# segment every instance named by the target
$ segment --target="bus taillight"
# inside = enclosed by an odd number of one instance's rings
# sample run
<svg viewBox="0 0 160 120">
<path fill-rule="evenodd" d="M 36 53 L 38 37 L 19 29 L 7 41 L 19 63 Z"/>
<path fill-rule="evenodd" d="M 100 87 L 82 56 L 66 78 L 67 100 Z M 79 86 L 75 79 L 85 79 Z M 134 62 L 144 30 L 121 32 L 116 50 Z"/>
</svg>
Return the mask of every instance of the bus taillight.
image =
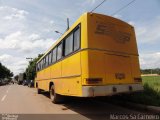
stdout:
<svg viewBox="0 0 160 120">
<path fill-rule="evenodd" d="M 134 81 L 137 82 L 142 82 L 142 78 L 134 78 Z"/>
<path fill-rule="evenodd" d="M 86 81 L 87 84 L 97 84 L 102 83 L 102 78 L 87 78 Z"/>
</svg>

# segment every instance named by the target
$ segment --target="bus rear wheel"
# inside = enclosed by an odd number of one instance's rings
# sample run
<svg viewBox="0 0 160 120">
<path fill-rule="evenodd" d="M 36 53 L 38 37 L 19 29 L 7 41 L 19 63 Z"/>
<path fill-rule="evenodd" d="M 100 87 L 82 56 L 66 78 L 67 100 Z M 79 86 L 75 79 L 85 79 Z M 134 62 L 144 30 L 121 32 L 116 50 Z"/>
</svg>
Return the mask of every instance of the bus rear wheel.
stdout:
<svg viewBox="0 0 160 120">
<path fill-rule="evenodd" d="M 55 88 L 53 84 L 50 89 L 50 98 L 52 102 L 56 104 L 61 103 L 64 101 L 64 97 L 60 95 L 55 92 Z"/>
<path fill-rule="evenodd" d="M 42 93 L 42 90 L 38 88 L 37 89 L 37 93 L 40 94 Z"/>
</svg>

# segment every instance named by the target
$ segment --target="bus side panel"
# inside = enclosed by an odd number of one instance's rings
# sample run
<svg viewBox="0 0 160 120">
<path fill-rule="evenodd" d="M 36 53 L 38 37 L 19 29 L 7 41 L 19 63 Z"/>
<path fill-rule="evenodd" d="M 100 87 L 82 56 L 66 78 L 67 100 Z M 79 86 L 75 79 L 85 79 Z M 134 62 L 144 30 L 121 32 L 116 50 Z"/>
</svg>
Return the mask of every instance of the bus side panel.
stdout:
<svg viewBox="0 0 160 120">
<path fill-rule="evenodd" d="M 54 81 L 56 93 L 59 94 L 69 96 L 81 96 L 81 84 L 80 80 L 81 82 L 81 77 L 72 77 L 74 78 L 69 78 L 55 79 Z"/>
<path fill-rule="evenodd" d="M 88 29 L 88 18 L 87 17 L 89 16 L 87 16 L 83 18 L 81 22 L 81 49 L 88 48 L 88 32 L 89 34 Z"/>
<path fill-rule="evenodd" d="M 59 62 L 55 64 L 50 67 L 50 75 L 51 77 L 50 78 L 52 79 L 61 77 L 61 62 Z"/>
<path fill-rule="evenodd" d="M 37 74 L 36 81 L 42 79 L 43 73 L 43 71 L 38 71 Z"/>
<path fill-rule="evenodd" d="M 82 78 L 87 77 L 88 75 L 88 53 L 83 51 L 80 51 L 80 52 L 70 57 L 63 60 L 62 63 L 62 75 L 63 79 L 59 80 L 54 80 L 58 87 L 57 88 L 57 92 L 61 94 L 68 95 L 73 95 L 74 93 L 74 96 L 82 96 Z M 82 49 L 87 48 L 88 44 L 88 33 L 87 16 L 85 17 L 79 21 L 77 22 L 81 23 L 81 34 L 80 39 L 81 37 L 80 44 L 80 49 Z M 66 78 L 65 78 L 65 76 L 74 76 L 76 77 Z"/>
<path fill-rule="evenodd" d="M 57 85 L 54 85 L 59 87 L 56 87 L 56 92 L 60 94 L 69 95 L 76 95 L 80 94 L 81 86 L 81 72 L 80 57 L 80 53 L 77 53 L 73 55 L 62 61 L 62 78 L 58 80 L 55 80 L 55 84 Z"/>
<path fill-rule="evenodd" d="M 46 81 L 50 80 L 50 68 L 46 68 L 42 71 L 38 72 L 37 76 L 38 88 L 48 91 L 48 83 L 47 85 L 48 82 Z"/>
<path fill-rule="evenodd" d="M 43 81 L 44 90 L 47 91 L 48 91 L 49 85 L 48 86 L 48 81 L 50 81 L 51 77 L 50 71 L 51 73 L 51 68 L 49 67 L 45 69 L 44 72 L 44 77 L 45 77 Z"/>
<path fill-rule="evenodd" d="M 139 60 L 138 56 L 132 56 L 131 59 L 132 67 L 131 65 L 132 71 L 133 80 L 135 78 L 141 78 L 141 74 L 140 69 Z"/>
<path fill-rule="evenodd" d="M 82 74 L 82 85 L 85 84 L 86 78 L 89 78 L 89 70 L 88 65 L 89 67 L 88 63 L 89 65 L 88 58 L 88 50 L 83 50 L 85 51 L 81 51 L 81 60 Z"/>
<path fill-rule="evenodd" d="M 49 86 L 50 82 L 53 82 L 56 87 L 58 84 L 58 80 L 59 82 L 62 75 L 61 72 L 61 66 L 62 68 L 61 62 L 57 62 L 59 63 L 55 63 L 55 64 L 50 66 L 50 79 L 51 80 L 47 81 L 47 87 L 49 92 Z M 60 86 L 59 84 L 58 88 Z M 56 89 L 56 88 L 55 87 L 55 89 Z"/>
<path fill-rule="evenodd" d="M 95 50 L 87 50 L 88 54 L 88 72 L 87 70 L 88 76 L 85 77 L 88 78 L 100 78 L 104 80 L 105 80 L 105 66 L 104 68 L 105 63 L 104 59 L 105 55 L 104 57 L 103 52 Z M 83 82 L 83 84 L 87 84 L 86 81 L 86 79 L 84 79 Z M 101 82 L 100 84 L 102 84 Z"/>
<path fill-rule="evenodd" d="M 43 89 L 43 82 L 42 82 L 44 78 L 44 71 L 39 71 L 37 74 L 36 83 L 38 84 L 38 88 L 41 89 Z"/>
<path fill-rule="evenodd" d="M 62 77 L 77 76 L 81 75 L 81 71 L 80 60 L 80 53 L 77 53 L 67 58 L 62 61 Z"/>
</svg>

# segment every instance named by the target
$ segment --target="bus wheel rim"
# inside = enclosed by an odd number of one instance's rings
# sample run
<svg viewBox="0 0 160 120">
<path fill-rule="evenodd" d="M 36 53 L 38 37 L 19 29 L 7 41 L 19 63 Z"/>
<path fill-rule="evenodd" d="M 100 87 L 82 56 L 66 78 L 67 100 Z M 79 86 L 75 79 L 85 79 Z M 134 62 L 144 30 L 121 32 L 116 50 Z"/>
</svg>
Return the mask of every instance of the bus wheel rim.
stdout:
<svg viewBox="0 0 160 120">
<path fill-rule="evenodd" d="M 52 101 L 54 98 L 54 90 L 52 86 L 50 90 L 50 94 Z"/>
</svg>

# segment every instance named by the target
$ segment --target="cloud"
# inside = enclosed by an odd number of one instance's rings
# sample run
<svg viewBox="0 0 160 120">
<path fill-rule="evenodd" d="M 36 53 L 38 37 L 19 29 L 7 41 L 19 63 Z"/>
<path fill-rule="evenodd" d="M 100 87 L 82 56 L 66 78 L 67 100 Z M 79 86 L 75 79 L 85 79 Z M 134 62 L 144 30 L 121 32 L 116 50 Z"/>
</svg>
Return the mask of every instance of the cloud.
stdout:
<svg viewBox="0 0 160 120">
<path fill-rule="evenodd" d="M 40 37 L 38 34 L 33 33 L 33 35 L 32 33 L 29 37 L 28 35 L 28 39 L 31 39 L 29 40 L 34 41 L 41 38 Z"/>
<path fill-rule="evenodd" d="M 17 8 L 13 13 L 8 16 L 6 16 L 2 19 L 6 20 L 10 20 L 17 19 L 22 20 L 20 19 L 25 19 L 25 15 L 29 14 L 28 13 L 24 11 L 20 10 L 22 11 L 18 11 Z"/>
<path fill-rule="evenodd" d="M 24 59 L 20 57 L 13 56 L 8 54 L 2 54 L 4 55 L 0 55 L 0 62 L 1 62 L 6 66 L 12 71 L 14 71 L 15 74 L 17 74 L 21 72 L 24 72 L 26 65 L 27 67 L 28 62 Z"/>
<path fill-rule="evenodd" d="M 141 68 L 145 69 L 148 68 L 156 68 L 160 67 L 160 52 L 156 52 L 154 53 L 147 53 L 143 54 L 145 53 L 141 54 L 140 55 L 140 60 Z"/>
<path fill-rule="evenodd" d="M 140 53 L 140 64 L 141 68 L 155 68 L 160 67 L 160 50 L 158 49 L 156 49 L 157 44 L 159 44 L 160 42 L 160 34 L 157 32 L 160 31 L 160 17 L 158 16 L 153 19 L 147 21 L 143 21 L 136 23 L 138 22 L 133 22 L 133 26 L 135 26 L 135 29 L 137 40 Z M 130 23 L 132 23 L 131 21 Z M 155 49 L 154 47 L 155 45 Z"/>
<path fill-rule="evenodd" d="M 0 50 L 2 51 L 6 51 L 10 50 L 11 52 L 4 54 L 0 55 L 0 61 L 3 63 L 16 74 L 21 73 L 19 72 L 24 72 L 26 67 L 27 67 L 28 63 L 28 62 L 26 59 L 26 57 L 37 57 L 38 54 L 43 53 L 51 46 L 52 46 L 55 41 L 54 40 L 50 38 L 44 39 L 39 35 L 34 33 L 30 34 L 28 32 L 28 34 L 21 31 L 18 31 L 11 34 L 10 34 L 3 39 L 0 39 L 1 47 L 0 45 Z M 17 53 L 19 54 L 16 54 Z"/>
<path fill-rule="evenodd" d="M 94 4 L 95 4 L 96 0 L 87 0 L 89 3 Z"/>
<path fill-rule="evenodd" d="M 18 19 L 16 20 L 20 19 L 24 19 L 25 17 L 28 13 L 28 12 L 23 10 L 19 10 L 19 9 L 6 6 L 0 6 L 0 12 L 2 16 L 1 15 L 2 19 L 7 20 L 9 20 Z"/>
<path fill-rule="evenodd" d="M 7 6 L 0 6 L 0 25 L 1 23 L 0 32 L 0 62 L 5 65 L 15 73 L 13 74 L 17 74 L 20 72 L 24 72 L 24 71 L 27 66 L 28 62 L 25 58 L 28 57 L 37 57 L 37 55 L 43 53 L 51 46 L 52 46 L 55 41 L 51 36 L 51 31 L 53 35 L 53 29 L 54 21 L 48 18 L 44 17 L 35 23 L 32 19 L 32 17 L 28 11 L 15 8 Z"/>
<path fill-rule="evenodd" d="M 135 26 L 135 22 L 133 21 L 129 21 L 128 23 L 133 26 Z"/>
<path fill-rule="evenodd" d="M 0 25 L 1 23 L 0 32 L 0 37 L 4 36 L 12 32 L 19 30 L 24 30 L 25 28 L 26 20 L 27 16 L 29 13 L 29 12 L 15 8 L 7 6 L 0 6 Z"/>
<path fill-rule="evenodd" d="M 96 3 L 96 0 L 86 0 L 82 3 L 77 4 L 81 6 L 81 7 L 92 6 Z M 97 0 L 97 1 L 98 1 L 99 0 Z"/>
<path fill-rule="evenodd" d="M 7 54 L 4 54 L 0 56 L 0 61 L 3 61 L 10 60 L 12 56 Z"/>
<path fill-rule="evenodd" d="M 6 51 L 11 50 L 11 52 L 7 54 L 7 52 L 4 54 L 0 55 L 0 62 L 1 62 L 6 65 L 9 69 L 15 73 L 13 74 L 17 74 L 24 71 L 28 64 L 28 62 L 26 59 L 26 57 L 38 57 L 36 56 L 40 53 L 44 53 L 48 48 L 52 46 L 55 41 L 52 39 L 42 39 L 39 35 L 35 34 L 28 35 L 22 32 L 19 31 L 12 34 L 11 34 L 4 39 L 5 40 L 0 40 L 1 45 L 0 48 L 1 51 Z M 14 54 L 17 53 L 19 54 Z"/>
<path fill-rule="evenodd" d="M 114 17 L 120 19 L 122 18 L 122 15 L 117 14 L 112 17 Z"/>
<path fill-rule="evenodd" d="M 18 32 L 15 32 L 11 34 L 10 34 L 3 39 L 0 39 L 1 46 L 0 49 L 9 49 L 18 50 L 19 52 L 23 52 L 27 53 L 29 52 L 36 51 L 38 49 L 39 51 L 43 51 L 47 49 L 49 47 L 54 43 L 54 40 L 52 39 L 44 39 L 40 37 L 40 35 L 34 33 L 30 34 L 25 33 L 21 31 L 16 31 Z"/>
<path fill-rule="evenodd" d="M 160 43 L 160 34 L 157 32 L 160 31 L 160 17 L 156 17 L 155 19 L 148 22 L 144 22 L 140 24 L 135 24 L 135 29 L 137 34 L 137 38 L 140 44 L 141 43 L 148 43 L 150 44 L 155 43 L 159 41 Z"/>
</svg>

